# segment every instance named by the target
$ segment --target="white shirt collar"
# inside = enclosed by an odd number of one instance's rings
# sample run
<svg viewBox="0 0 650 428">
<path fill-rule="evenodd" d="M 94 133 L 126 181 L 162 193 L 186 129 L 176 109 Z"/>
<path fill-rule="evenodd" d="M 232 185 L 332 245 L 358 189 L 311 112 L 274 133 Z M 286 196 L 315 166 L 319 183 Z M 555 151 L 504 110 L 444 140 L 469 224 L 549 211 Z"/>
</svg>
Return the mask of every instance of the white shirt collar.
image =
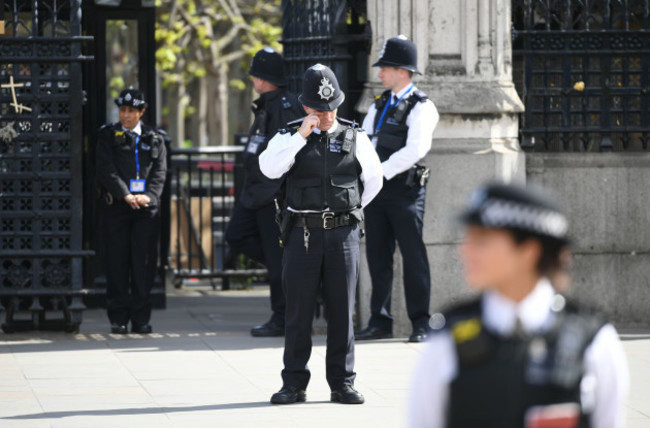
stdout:
<svg viewBox="0 0 650 428">
<path fill-rule="evenodd" d="M 131 130 L 129 131 L 136 133 L 137 135 L 141 135 L 142 131 L 141 122 L 137 122 L 139 123 Z M 129 130 L 122 126 L 122 129 L 126 131 Z"/>
<path fill-rule="evenodd" d="M 335 120 L 332 126 L 327 131 L 328 134 L 330 134 L 336 131 L 339 125 L 338 121 L 336 120 Z M 320 134 L 323 132 L 319 129 L 314 127 L 313 132 L 316 134 Z"/>
<path fill-rule="evenodd" d="M 488 328 L 499 334 L 507 336 L 513 332 L 518 318 L 525 332 L 544 331 L 550 324 L 553 312 L 551 310 L 555 294 L 553 287 L 548 279 L 542 278 L 531 292 L 521 302 L 515 302 L 494 291 L 485 292 L 482 299 L 483 315 L 483 321 Z"/>
<path fill-rule="evenodd" d="M 417 88 L 411 83 L 405 87 L 397 93 L 394 93 L 392 90 L 391 93 L 392 95 L 399 99 L 399 98 L 407 92 L 411 87 L 413 85 L 413 87 L 412 91 L 415 91 L 416 89 Z"/>
</svg>

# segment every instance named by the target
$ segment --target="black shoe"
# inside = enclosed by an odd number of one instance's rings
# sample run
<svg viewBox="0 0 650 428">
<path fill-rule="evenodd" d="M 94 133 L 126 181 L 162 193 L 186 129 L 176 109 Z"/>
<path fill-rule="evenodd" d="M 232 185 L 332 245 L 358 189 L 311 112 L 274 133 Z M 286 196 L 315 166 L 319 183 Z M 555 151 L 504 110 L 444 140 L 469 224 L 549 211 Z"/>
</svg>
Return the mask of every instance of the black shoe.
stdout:
<svg viewBox="0 0 650 428">
<path fill-rule="evenodd" d="M 367 328 L 355 334 L 355 340 L 359 341 L 366 340 L 387 339 L 393 337 L 392 332 L 388 331 L 372 326 L 368 326 Z"/>
<path fill-rule="evenodd" d="M 127 326 L 125 325 L 120 324 L 116 323 L 112 323 L 111 326 L 111 333 L 114 334 L 127 334 L 128 332 Z"/>
<path fill-rule="evenodd" d="M 252 336 L 257 337 L 274 337 L 283 336 L 285 331 L 284 325 L 279 325 L 275 320 L 271 320 L 263 325 L 256 326 L 252 328 L 250 332 Z"/>
<path fill-rule="evenodd" d="M 143 324 L 139 325 L 133 325 L 131 329 L 132 333 L 141 334 L 151 334 L 153 330 L 152 331 L 152 326 L 148 324 Z"/>
<path fill-rule="evenodd" d="M 273 394 L 270 401 L 273 404 L 292 404 L 298 402 L 306 402 L 306 394 L 305 390 L 299 389 L 295 387 L 283 387 L 281 390 Z"/>
<path fill-rule="evenodd" d="M 365 400 L 362 394 L 355 390 L 352 386 L 348 385 L 344 385 L 343 387 L 337 390 L 331 391 L 331 402 L 338 402 L 344 404 L 364 404 Z"/>
<path fill-rule="evenodd" d="M 427 339 L 428 333 L 427 329 L 425 328 L 415 328 L 412 334 L 409 338 L 408 342 L 416 343 L 423 342 Z"/>
</svg>

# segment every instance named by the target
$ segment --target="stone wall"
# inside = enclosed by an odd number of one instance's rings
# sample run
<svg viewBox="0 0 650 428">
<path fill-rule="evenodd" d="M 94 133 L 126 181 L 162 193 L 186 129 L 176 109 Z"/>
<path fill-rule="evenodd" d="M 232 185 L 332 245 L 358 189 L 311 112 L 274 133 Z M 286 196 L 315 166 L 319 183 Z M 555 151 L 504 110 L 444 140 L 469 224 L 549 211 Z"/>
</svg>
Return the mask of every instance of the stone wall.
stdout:
<svg viewBox="0 0 650 428">
<path fill-rule="evenodd" d="M 428 94 L 440 112 L 440 121 L 434 133 L 432 150 L 424 161 L 432 170 L 427 196 L 424 239 L 429 251 L 433 285 L 431 305 L 432 311 L 467 292 L 462 283 L 456 247 L 460 231 L 449 218 L 454 208 L 463 205 L 474 187 L 487 180 L 525 181 L 525 160 L 518 144 L 518 119 L 523 107 L 512 82 L 512 70 L 510 22 L 510 0 L 376 0 L 368 0 L 368 12 L 373 34 L 372 64 L 375 60 L 385 40 L 399 34 L 407 35 L 418 47 L 418 64 L 424 75 L 415 79 L 416 85 Z M 396 254 L 392 312 L 395 317 L 394 335 L 407 335 L 411 333 L 411 326 L 406 314 L 403 293 L 401 256 Z M 360 325 L 365 326 L 369 318 L 370 281 L 364 259 L 361 272 L 359 305 Z M 364 113 L 375 95 L 382 91 L 375 69 L 369 69 L 366 96 L 356 107 Z"/>
<path fill-rule="evenodd" d="M 385 39 L 403 33 L 418 45 L 419 65 L 424 74 L 415 80 L 417 86 L 428 93 L 440 112 L 441 118 L 433 138 L 433 146 L 425 161 L 432 171 L 427 196 L 424 239 L 428 249 L 432 278 L 431 312 L 470 292 L 463 284 L 456 246 L 463 232 L 453 223 L 452 214 L 467 202 L 470 193 L 478 185 L 488 180 L 531 181 L 555 189 L 566 205 L 576 239 L 573 294 L 605 311 L 621 326 L 650 326 L 650 178 L 650 155 L 634 154 L 535 154 L 524 156 L 518 144 L 519 115 L 524 107 L 515 90 L 512 80 L 512 59 L 510 25 L 510 0 L 368 0 L 368 10 L 373 36 L 371 63 L 375 61 Z M 396 254 L 392 307 L 395 318 L 394 333 L 399 336 L 410 335 L 411 329 L 404 305 L 401 256 Z M 361 328 L 368 322 L 371 287 L 365 257 L 362 263 L 359 292 L 359 323 Z M 366 111 L 374 96 L 382 90 L 374 69 L 369 69 L 366 96 L 356 107 L 362 112 Z"/>
<path fill-rule="evenodd" d="M 560 154 L 534 154 L 527 156 L 527 172 L 528 180 L 551 189 L 555 192 L 565 208 L 569 217 L 574 253 L 572 294 L 605 312 L 620 327 L 649 327 L 650 321 L 650 155 L 637 153 L 624 154 L 616 153 L 606 154 L 564 153 Z"/>
</svg>

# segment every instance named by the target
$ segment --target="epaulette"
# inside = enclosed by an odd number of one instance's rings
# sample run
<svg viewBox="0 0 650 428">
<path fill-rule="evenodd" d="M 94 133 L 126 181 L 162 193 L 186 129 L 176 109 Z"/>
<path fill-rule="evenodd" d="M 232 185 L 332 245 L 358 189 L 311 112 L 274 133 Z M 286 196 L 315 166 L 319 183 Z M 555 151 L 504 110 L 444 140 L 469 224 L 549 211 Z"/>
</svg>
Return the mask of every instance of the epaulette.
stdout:
<svg viewBox="0 0 650 428">
<path fill-rule="evenodd" d="M 168 136 L 168 134 L 165 129 L 157 127 L 153 129 L 156 130 L 154 131 L 166 137 Z"/>
<path fill-rule="evenodd" d="M 344 125 L 346 125 L 354 129 L 362 130 L 359 126 L 359 124 L 355 121 L 350 121 L 350 120 L 338 117 L 337 118 L 338 122 Z"/>
<path fill-rule="evenodd" d="M 292 108 L 292 104 L 290 100 L 285 96 L 282 96 L 281 100 L 282 108 L 286 110 Z"/>
<path fill-rule="evenodd" d="M 117 124 L 113 123 L 106 123 L 99 128 L 99 132 L 105 132 L 109 130 L 115 126 Z"/>
<path fill-rule="evenodd" d="M 429 322 L 430 326 L 434 331 L 446 329 L 452 329 L 457 322 L 475 318 L 481 316 L 481 296 L 476 296 L 476 297 L 454 304 L 440 312 L 432 315 Z"/>
<path fill-rule="evenodd" d="M 278 131 L 280 134 L 284 134 L 291 133 L 292 135 L 296 133 L 298 130 L 304 119 L 305 118 L 301 118 L 294 120 L 287 123 L 285 128 L 281 129 Z"/>
<path fill-rule="evenodd" d="M 295 127 L 301 125 L 304 119 L 304 117 L 302 118 L 296 119 L 286 123 L 287 127 L 290 128 Z"/>
<path fill-rule="evenodd" d="M 418 89 L 414 91 L 412 97 L 417 98 L 415 99 L 419 102 L 422 102 L 428 99 L 428 95 L 424 92 Z"/>
</svg>

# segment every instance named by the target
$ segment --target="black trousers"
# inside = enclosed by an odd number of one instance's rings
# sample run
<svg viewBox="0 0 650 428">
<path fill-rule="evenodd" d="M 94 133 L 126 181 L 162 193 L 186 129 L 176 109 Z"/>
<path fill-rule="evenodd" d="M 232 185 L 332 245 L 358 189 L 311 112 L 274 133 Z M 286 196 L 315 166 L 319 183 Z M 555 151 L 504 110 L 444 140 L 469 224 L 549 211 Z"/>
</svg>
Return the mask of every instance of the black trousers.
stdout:
<svg viewBox="0 0 650 428">
<path fill-rule="evenodd" d="M 275 220 L 275 205 L 270 204 L 258 209 L 248 209 L 239 202 L 235 207 L 226 231 L 226 240 L 233 251 L 243 254 L 255 261 L 263 264 L 267 267 L 270 286 L 270 294 L 272 314 L 272 320 L 279 324 L 284 326 L 285 312 L 285 300 L 282 288 L 282 249 L 279 245 L 279 230 Z"/>
<path fill-rule="evenodd" d="M 431 281 L 427 250 L 422 238 L 426 191 L 425 187 L 407 187 L 403 180 L 397 178 L 386 182 L 378 196 L 365 208 L 366 242 L 366 253 L 372 284 L 370 325 L 388 331 L 392 331 L 393 318 L 391 314 L 391 301 L 393 278 L 393 259 L 397 242 L 401 251 L 403 263 L 403 277 L 407 311 L 414 328 L 424 328 L 428 325 Z"/>
<path fill-rule="evenodd" d="M 287 302 L 285 332 L 284 367 L 282 377 L 284 386 L 292 386 L 305 389 L 310 381 L 310 372 L 307 365 L 311 355 L 312 343 L 312 325 L 318 291 L 322 283 L 322 293 L 327 313 L 327 330 L 326 377 L 331 389 L 340 389 L 344 384 L 352 385 L 355 379 L 354 366 L 354 338 L 353 319 L 356 289 L 359 267 L 359 248 L 360 230 L 358 226 L 347 226 L 329 230 L 310 228 L 309 250 L 304 249 L 303 228 L 297 227 L 292 230 L 285 248 L 283 258 L 283 284 Z"/>
<path fill-rule="evenodd" d="M 121 201 L 115 201 L 113 205 L 107 205 L 103 200 L 100 204 L 102 209 L 101 225 L 103 233 L 106 276 L 107 280 L 107 305 L 108 317 L 111 323 L 140 325 L 146 324 L 150 321 L 152 305 L 151 292 L 156 272 L 158 255 L 158 243 L 160 224 L 157 209 L 146 209 L 134 210 Z"/>
</svg>

